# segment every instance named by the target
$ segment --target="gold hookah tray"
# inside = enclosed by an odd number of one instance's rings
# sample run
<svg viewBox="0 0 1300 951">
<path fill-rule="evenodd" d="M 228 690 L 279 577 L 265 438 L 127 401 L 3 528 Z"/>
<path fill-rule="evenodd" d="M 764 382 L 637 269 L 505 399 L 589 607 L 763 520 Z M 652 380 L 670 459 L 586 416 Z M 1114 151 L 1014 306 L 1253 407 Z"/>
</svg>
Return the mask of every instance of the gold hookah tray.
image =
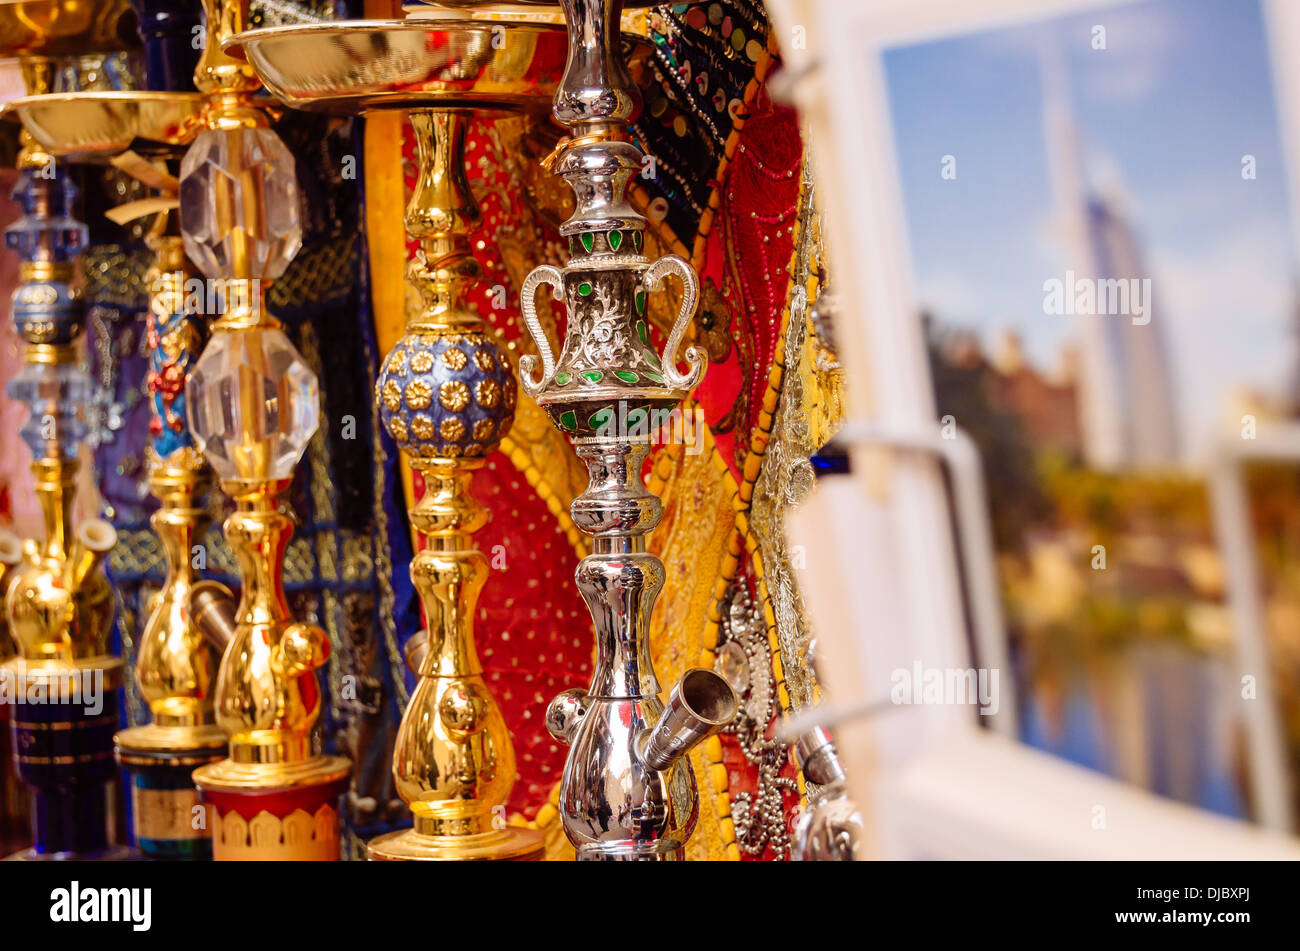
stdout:
<svg viewBox="0 0 1300 951">
<path fill-rule="evenodd" d="M 5 116 L 18 118 L 37 142 L 52 155 L 85 161 L 98 159 L 105 161 L 129 149 L 147 155 L 171 152 L 190 143 L 201 128 L 205 97 L 196 93 L 137 91 L 88 91 L 32 96 L 13 100 L 5 106 Z"/>
<path fill-rule="evenodd" d="M 222 45 L 232 56 L 246 56 L 266 86 L 282 102 L 297 109 L 338 113 L 359 113 L 379 109 L 547 110 L 564 70 L 568 39 L 562 26 L 511 21 L 474 21 L 462 19 L 416 19 L 400 21 L 354 21 L 252 30 L 231 37 Z"/>
</svg>

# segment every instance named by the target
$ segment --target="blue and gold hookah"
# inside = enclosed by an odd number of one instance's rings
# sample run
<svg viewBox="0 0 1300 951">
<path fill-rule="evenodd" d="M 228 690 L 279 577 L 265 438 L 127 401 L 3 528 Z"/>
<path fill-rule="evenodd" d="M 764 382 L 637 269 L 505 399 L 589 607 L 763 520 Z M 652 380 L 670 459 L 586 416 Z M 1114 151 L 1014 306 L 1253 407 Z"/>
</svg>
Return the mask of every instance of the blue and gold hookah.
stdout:
<svg viewBox="0 0 1300 951">
<path fill-rule="evenodd" d="M 161 504 L 151 519 L 166 558 L 167 576 L 161 589 L 151 598 L 147 621 L 138 639 L 134 672 L 141 695 L 147 701 L 152 722 L 120 731 L 115 737 L 117 759 L 131 774 L 133 833 L 139 851 L 151 858 L 206 858 L 212 850 L 208 818 L 190 778 L 193 768 L 223 757 L 226 739 L 213 718 L 212 690 L 219 648 L 204 638 L 190 611 L 191 594 L 199 587 L 190 558 L 210 519 L 201 502 L 211 477 L 188 429 L 185 416 L 185 378 L 201 352 L 204 334 L 198 315 L 187 312 L 187 262 L 174 214 L 178 184 L 167 169 L 197 133 L 204 100 L 195 92 L 165 88 L 192 71 L 198 55 L 191 42 L 196 19 L 180 0 L 135 0 L 145 50 L 147 90 L 85 90 L 29 96 L 7 105 L 35 141 L 59 161 L 112 165 L 163 193 L 112 210 L 108 215 L 118 225 L 149 214 L 154 219 L 144 241 L 155 255 L 145 279 L 150 292 L 146 317 L 149 364 L 145 382 L 151 409 L 148 459 L 151 489 Z"/>
<path fill-rule="evenodd" d="M 84 307 L 74 280 L 75 259 L 88 240 L 86 226 L 75 218 L 78 191 L 65 169 L 25 131 L 18 162 L 19 182 L 12 195 L 24 214 L 5 234 L 6 245 L 20 256 L 20 282 L 12 296 L 12 319 L 25 346 L 23 367 L 8 384 L 8 393 L 30 409 L 19 435 L 32 453 L 31 469 L 44 523 L 44 538 L 23 541 L 20 559 L 5 571 L 5 612 L 17 653 L 0 668 L 9 695 L 16 774 L 31 790 L 33 845 L 14 859 L 100 859 L 121 856 L 126 850 L 112 841 L 113 739 L 120 722 L 119 694 L 124 662 L 109 652 L 113 602 L 101 562 L 117 540 L 111 524 L 93 517 L 72 528 L 80 452 L 94 422 L 86 413 L 94 401 L 94 384 L 79 362 L 78 343 L 84 331 Z M 26 0 L 0 4 L 0 54 L 19 57 L 28 94 L 50 93 L 61 71 L 59 57 L 76 56 L 82 68 L 92 60 L 88 81 L 109 84 L 124 74 L 111 59 L 128 42 L 129 11 L 125 2 L 90 4 L 73 0 Z"/>
</svg>

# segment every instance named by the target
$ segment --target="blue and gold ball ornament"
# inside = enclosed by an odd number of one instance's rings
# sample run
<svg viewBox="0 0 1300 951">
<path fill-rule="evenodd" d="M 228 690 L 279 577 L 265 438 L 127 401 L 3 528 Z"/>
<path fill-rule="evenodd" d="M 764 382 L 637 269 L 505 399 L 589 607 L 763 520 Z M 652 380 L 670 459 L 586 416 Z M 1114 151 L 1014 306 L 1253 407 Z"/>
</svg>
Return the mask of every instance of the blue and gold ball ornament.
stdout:
<svg viewBox="0 0 1300 951">
<path fill-rule="evenodd" d="M 377 383 L 381 419 L 400 450 L 418 458 L 482 457 L 492 452 L 510 429 L 517 396 L 515 376 L 501 348 L 488 333 L 474 331 L 447 334 L 411 333 L 404 336 L 386 358 Z"/>
</svg>

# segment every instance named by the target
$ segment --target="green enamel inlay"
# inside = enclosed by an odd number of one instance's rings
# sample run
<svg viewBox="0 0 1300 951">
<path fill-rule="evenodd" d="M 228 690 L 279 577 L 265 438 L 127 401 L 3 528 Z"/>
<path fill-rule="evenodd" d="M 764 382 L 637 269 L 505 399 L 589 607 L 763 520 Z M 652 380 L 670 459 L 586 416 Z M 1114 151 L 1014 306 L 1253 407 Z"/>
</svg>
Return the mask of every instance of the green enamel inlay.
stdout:
<svg viewBox="0 0 1300 951">
<path fill-rule="evenodd" d="M 608 233 L 607 237 L 611 251 L 617 251 L 621 245 L 623 240 L 623 232 L 616 230 Z"/>
<path fill-rule="evenodd" d="M 594 244 L 594 234 L 590 232 L 585 232 L 580 234 L 580 239 L 584 248 L 588 253 L 592 252 Z"/>
<path fill-rule="evenodd" d="M 644 240 L 644 233 L 639 230 L 632 231 L 634 249 L 638 252 L 642 251 Z"/>
<path fill-rule="evenodd" d="M 603 378 L 603 371 L 599 370 L 590 370 L 581 372 L 582 378 L 591 383 L 599 383 Z"/>
<path fill-rule="evenodd" d="M 657 354 L 652 349 L 644 349 L 642 355 L 651 366 L 657 369 L 661 368 L 661 362 Z"/>
<path fill-rule="evenodd" d="M 634 299 L 635 309 L 639 316 L 645 314 L 646 300 L 646 295 L 644 289 L 639 289 L 635 292 Z"/>
<path fill-rule="evenodd" d="M 621 370 L 613 372 L 618 379 L 628 383 L 634 383 L 638 382 L 639 378 L 638 374 L 632 371 Z"/>
<path fill-rule="evenodd" d="M 643 344 L 649 344 L 648 333 L 648 329 L 645 321 L 638 321 L 636 325 L 636 332 Z"/>
<path fill-rule="evenodd" d="M 612 407 L 605 407 L 596 411 L 589 417 L 588 422 L 589 427 L 596 429 L 600 429 L 608 425 L 614 416 L 614 411 Z"/>
<path fill-rule="evenodd" d="M 593 292 L 592 284 L 588 282 L 581 282 L 578 287 L 578 293 L 583 297 L 588 296 Z"/>
<path fill-rule="evenodd" d="M 642 371 L 644 376 L 654 382 L 660 384 L 664 384 L 664 380 L 661 374 L 650 371 Z"/>
<path fill-rule="evenodd" d="M 628 412 L 626 416 L 626 424 L 629 431 L 636 429 L 644 425 L 649 411 L 645 407 L 641 407 Z"/>
<path fill-rule="evenodd" d="M 572 431 L 577 428 L 576 412 L 572 409 L 563 413 L 559 419 L 560 426 L 564 429 Z"/>
<path fill-rule="evenodd" d="M 555 374 L 554 381 L 556 384 L 562 386 L 568 384 L 573 378 L 570 372 L 564 371 L 566 372 L 560 372 Z"/>
</svg>

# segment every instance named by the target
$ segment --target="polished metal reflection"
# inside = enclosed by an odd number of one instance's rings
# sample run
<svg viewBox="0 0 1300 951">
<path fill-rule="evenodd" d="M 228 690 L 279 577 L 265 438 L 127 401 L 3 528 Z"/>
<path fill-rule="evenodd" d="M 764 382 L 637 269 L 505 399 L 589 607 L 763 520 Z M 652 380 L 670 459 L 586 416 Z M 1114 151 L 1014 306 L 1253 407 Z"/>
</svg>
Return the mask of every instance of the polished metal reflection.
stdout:
<svg viewBox="0 0 1300 951">
<path fill-rule="evenodd" d="M 647 765 L 656 770 L 667 769 L 691 748 L 735 718 L 737 707 L 734 694 L 722 676 L 703 668 L 695 668 L 686 672 L 672 690 L 666 708 L 653 728 L 644 737 L 637 751 Z"/>
<path fill-rule="evenodd" d="M 649 654 L 649 621 L 666 576 L 661 560 L 646 550 L 645 536 L 662 520 L 663 504 L 640 480 L 652 433 L 701 378 L 707 357 L 698 346 L 681 350 L 689 369 L 678 369 L 679 352 L 698 300 L 698 279 L 686 260 L 670 255 L 651 260 L 645 253 L 645 220 L 628 202 L 627 188 L 642 166 L 643 154 L 627 136 L 626 126 L 639 109 L 638 94 L 616 50 L 622 0 L 564 0 L 569 39 L 566 69 L 555 96 L 553 115 L 572 130 L 549 166 L 574 189 L 576 211 L 559 229 L 569 243 L 570 259 L 562 269 L 542 264 L 528 275 L 521 289 L 521 311 L 539 352 L 520 358 L 521 386 L 571 439 L 588 470 L 589 486 L 570 506 L 575 526 L 594 537 L 592 553 L 580 562 L 575 580 L 594 622 L 598 656 L 589 689 L 560 693 L 546 711 L 547 730 L 571 747 L 561 782 L 559 809 L 564 829 L 580 860 L 655 860 L 680 858 L 698 819 L 699 796 L 687 752 L 736 716 L 736 699 L 727 681 L 708 669 L 691 669 L 672 690 L 665 709 Z M 646 300 L 670 276 L 682 284 L 678 311 L 662 355 L 651 348 Z M 535 294 L 544 285 L 568 312 L 566 337 L 557 357 L 538 317 Z"/>
<path fill-rule="evenodd" d="M 135 30 L 135 21 L 127 0 L 0 0 L 0 52 L 7 56 L 32 54 L 48 56 L 73 55 L 112 50 L 140 45 Z"/>
<path fill-rule="evenodd" d="M 168 154 L 192 140 L 200 125 L 204 99 L 197 93 L 136 91 L 129 90 L 45 94 L 17 99 L 5 105 L 5 113 L 17 115 L 38 144 L 57 156 L 79 161 L 107 161 L 129 149 L 145 155 Z"/>
<path fill-rule="evenodd" d="M 546 724 L 553 737 L 571 745 L 561 786 L 560 809 L 566 834 L 573 841 L 580 859 L 678 858 L 698 819 L 698 794 L 686 752 L 735 716 L 736 705 L 731 688 L 721 676 L 704 669 L 689 670 L 671 693 L 667 710 L 658 698 L 661 688 L 649 658 L 649 623 L 654 603 L 665 582 L 661 559 L 645 551 L 644 537 L 662 518 L 662 503 L 641 483 L 640 474 L 648 445 L 601 441 L 577 447 L 589 469 L 590 486 L 572 505 L 578 527 L 595 535 L 594 552 L 580 563 L 575 580 L 592 616 L 597 636 L 597 657 L 590 688 L 563 692 L 547 707 Z"/>
<path fill-rule="evenodd" d="M 194 623 L 205 638 L 219 651 L 223 652 L 237 631 L 237 600 L 229 588 L 218 582 L 206 580 L 197 582 L 190 588 L 189 607 Z"/>
<path fill-rule="evenodd" d="M 426 487 L 409 520 L 423 542 L 411 564 L 411 579 L 420 597 L 427 628 L 406 644 L 406 662 L 418 679 L 392 747 L 395 790 L 413 812 L 414 828 L 377 837 L 367 844 L 367 857 L 382 860 L 511 860 L 540 858 L 545 845 L 541 832 L 506 824 L 504 810 L 516 777 L 514 751 L 504 717 L 487 684 L 473 643 L 477 596 L 491 573 L 487 557 L 474 544 L 474 534 L 488 522 L 488 512 L 472 497 L 472 477 L 510 430 L 517 389 L 505 355 L 466 296 L 483 275 L 471 249 L 471 235 L 481 219 L 464 166 L 467 113 L 543 110 L 559 80 L 566 45 L 563 29 L 530 23 L 424 19 L 417 22 L 365 21 L 253 31 L 235 37 L 226 48 L 241 50 L 276 95 L 295 108 L 337 113 L 406 110 L 416 140 L 417 176 L 404 217 L 407 234 L 421 245 L 406 275 L 424 305 L 409 312 L 405 334 L 384 360 L 376 388 L 383 425 Z M 435 394 L 455 386 L 475 394 L 454 410 L 445 397 L 434 410 L 417 396 L 421 387 Z"/>
<path fill-rule="evenodd" d="M 801 735 L 796 742 L 796 756 L 809 784 L 807 808 L 802 813 L 795 831 L 793 858 L 800 861 L 853 861 L 860 858 L 864 834 L 862 817 L 855 803 L 849 798 L 844 773 L 829 733 L 823 728 L 817 727 Z"/>
<path fill-rule="evenodd" d="M 233 54 L 246 56 L 270 91 L 284 102 L 301 110 L 358 113 L 374 108 L 533 108 L 539 87 L 553 87 L 563 70 L 564 32 L 558 27 L 534 24 L 508 31 L 488 21 L 446 21 L 413 19 L 405 21 L 354 21 L 256 30 L 232 38 L 225 46 Z"/>
<path fill-rule="evenodd" d="M 706 669 L 689 670 L 671 692 L 666 710 L 649 654 L 649 621 L 666 576 L 661 560 L 646 550 L 645 536 L 660 523 L 664 507 L 640 480 L 652 432 L 700 379 L 707 358 L 698 346 L 683 349 L 688 370 L 679 371 L 678 356 L 698 300 L 698 279 L 687 262 L 671 255 L 652 260 L 645 254 L 645 220 L 626 198 L 629 184 L 642 167 L 643 154 L 627 136 L 626 126 L 639 109 L 638 93 L 617 51 L 622 0 L 563 0 L 569 39 L 567 62 L 553 106 L 553 115 L 572 130 L 548 166 L 572 186 L 576 208 L 559 230 L 569 243 L 570 259 L 563 269 L 544 264 L 530 272 L 521 289 L 521 311 L 539 352 L 520 357 L 521 386 L 571 439 L 588 470 L 589 486 L 570 506 L 575 526 L 594 537 L 592 552 L 577 567 L 576 583 L 593 619 L 597 644 L 596 666 L 588 690 L 562 692 L 548 707 L 545 723 L 553 736 L 571 746 L 561 783 L 558 812 L 579 859 L 635 860 L 680 858 L 698 819 L 699 797 L 687 752 L 735 716 L 735 696 L 724 678 Z M 678 311 L 662 355 L 650 346 L 646 298 L 670 276 L 682 284 Z M 545 285 L 568 309 L 567 331 L 557 357 L 537 314 L 536 291 Z"/>
</svg>

